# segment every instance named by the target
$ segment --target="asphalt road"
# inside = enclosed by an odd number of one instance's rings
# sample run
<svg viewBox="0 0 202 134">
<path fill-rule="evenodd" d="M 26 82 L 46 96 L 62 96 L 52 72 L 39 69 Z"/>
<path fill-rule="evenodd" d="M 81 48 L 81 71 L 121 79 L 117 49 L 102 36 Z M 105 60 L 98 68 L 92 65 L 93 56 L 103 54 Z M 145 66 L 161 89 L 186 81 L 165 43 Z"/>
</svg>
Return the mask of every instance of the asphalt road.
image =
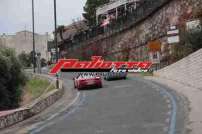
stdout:
<svg viewBox="0 0 202 134">
<path fill-rule="evenodd" d="M 79 101 L 77 101 L 72 109 L 67 111 L 60 115 L 57 119 L 50 121 L 50 125 L 46 124 L 41 126 L 30 133 L 45 134 L 183 134 L 185 130 L 184 127 L 185 117 L 184 104 L 181 98 L 176 93 L 172 92 L 164 86 L 153 83 L 142 78 L 130 76 L 127 80 L 110 81 L 108 82 L 104 81 L 103 88 L 94 90 L 88 90 L 80 91 L 80 97 Z M 72 74 L 64 73 L 61 75 L 64 79 L 72 79 Z"/>
</svg>

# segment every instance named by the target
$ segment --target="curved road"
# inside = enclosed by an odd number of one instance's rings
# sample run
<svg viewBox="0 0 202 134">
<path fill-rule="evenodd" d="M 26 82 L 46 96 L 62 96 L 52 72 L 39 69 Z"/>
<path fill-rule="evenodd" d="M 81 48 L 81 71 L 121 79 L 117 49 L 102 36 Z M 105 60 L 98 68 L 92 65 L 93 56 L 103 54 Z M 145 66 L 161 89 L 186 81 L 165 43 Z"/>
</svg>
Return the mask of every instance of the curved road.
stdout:
<svg viewBox="0 0 202 134">
<path fill-rule="evenodd" d="M 58 117 L 47 124 L 42 125 L 42 126 L 31 131 L 31 133 L 44 134 L 173 134 L 177 133 L 179 134 L 183 133 L 184 129 L 184 114 L 183 107 L 180 100 L 180 97 L 176 97 L 176 93 L 170 93 L 170 90 L 163 86 L 152 83 L 141 78 L 131 76 L 126 80 L 110 81 L 108 82 L 104 81 L 104 87 L 101 89 L 80 91 L 80 98 L 74 105 L 72 109 L 63 113 Z M 64 73 L 62 75 L 64 81 L 68 79 L 72 79 L 72 74 Z"/>
</svg>

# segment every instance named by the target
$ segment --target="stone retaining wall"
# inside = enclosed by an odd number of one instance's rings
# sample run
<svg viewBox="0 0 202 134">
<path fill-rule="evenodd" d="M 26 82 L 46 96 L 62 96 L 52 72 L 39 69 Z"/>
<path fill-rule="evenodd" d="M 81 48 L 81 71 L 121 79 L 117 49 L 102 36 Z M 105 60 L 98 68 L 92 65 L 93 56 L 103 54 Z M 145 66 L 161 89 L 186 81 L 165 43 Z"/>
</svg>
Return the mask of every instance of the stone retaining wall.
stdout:
<svg viewBox="0 0 202 134">
<path fill-rule="evenodd" d="M 171 65 L 164 68 L 154 73 L 156 75 L 162 77 L 179 82 L 189 86 L 191 86 L 202 90 L 202 49 L 201 49 L 196 52 Z"/>
<path fill-rule="evenodd" d="M 139 23 L 125 30 L 113 35 L 105 37 L 101 37 L 99 36 L 92 40 L 85 42 L 80 43 L 80 45 L 75 45 L 74 47 L 67 50 L 67 58 L 75 58 L 90 57 L 93 55 L 100 55 L 106 57 L 104 58 L 123 60 L 121 59 L 137 60 L 141 60 L 148 59 L 147 42 L 157 39 L 161 42 L 162 46 L 162 50 L 168 48 L 167 37 L 167 31 L 170 25 L 175 25 L 179 26 L 184 24 L 188 20 L 192 19 L 193 15 L 198 17 L 202 12 L 202 0 L 170 0 L 170 2 L 153 13 L 146 19 Z"/>
<path fill-rule="evenodd" d="M 43 95 L 30 104 L 21 108 L 13 110 L 0 112 L 0 129 L 2 129 L 10 126 L 22 121 L 35 115 L 39 113 L 54 103 L 59 99 L 60 99 L 63 94 L 63 90 L 64 91 L 62 86 L 62 82 L 60 80 L 60 88 L 58 89 L 56 89 L 44 95 Z"/>
</svg>

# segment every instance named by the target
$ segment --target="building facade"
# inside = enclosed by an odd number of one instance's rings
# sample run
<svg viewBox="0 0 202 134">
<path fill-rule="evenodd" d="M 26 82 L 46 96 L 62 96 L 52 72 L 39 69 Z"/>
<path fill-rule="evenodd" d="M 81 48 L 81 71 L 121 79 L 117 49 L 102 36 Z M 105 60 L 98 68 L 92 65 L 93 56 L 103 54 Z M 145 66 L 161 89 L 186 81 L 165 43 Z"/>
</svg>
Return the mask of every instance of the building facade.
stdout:
<svg viewBox="0 0 202 134">
<path fill-rule="evenodd" d="M 140 6 L 140 0 L 110 0 L 110 2 L 101 6 L 96 9 L 96 18 L 97 24 L 101 23 L 104 21 L 102 20 L 111 19 L 116 19 L 120 16 L 122 16 L 128 13 L 128 12 L 132 12 L 136 9 L 139 4 Z"/>
<path fill-rule="evenodd" d="M 32 32 L 28 31 L 24 30 L 26 31 L 22 31 L 15 33 L 17 34 L 9 35 L 6 34 L 0 35 L 0 46 L 4 46 L 6 47 L 15 49 L 17 55 L 18 55 L 24 51 L 26 53 L 30 53 L 33 49 L 33 36 Z M 44 34 L 45 35 L 37 34 L 35 32 L 35 43 L 36 51 L 37 53 L 41 53 L 41 58 L 49 59 L 48 58 L 47 43 L 50 37 L 49 37 L 48 33 Z"/>
</svg>

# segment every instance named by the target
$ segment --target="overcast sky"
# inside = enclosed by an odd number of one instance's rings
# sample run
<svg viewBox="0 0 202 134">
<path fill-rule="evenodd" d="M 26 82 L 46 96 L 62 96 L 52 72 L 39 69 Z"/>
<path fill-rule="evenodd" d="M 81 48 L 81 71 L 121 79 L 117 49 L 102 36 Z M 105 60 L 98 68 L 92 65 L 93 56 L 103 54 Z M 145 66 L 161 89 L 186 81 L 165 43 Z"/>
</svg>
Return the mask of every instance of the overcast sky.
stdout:
<svg viewBox="0 0 202 134">
<path fill-rule="evenodd" d="M 31 1 L 33 0 L 0 0 L 0 35 L 3 33 L 12 34 L 18 31 L 24 30 L 24 29 L 28 30 L 32 30 L 32 18 Z M 52 32 L 54 28 L 53 3 L 54 0 L 34 0 L 35 2 L 35 31 L 38 33 Z M 85 4 L 86 0 L 56 0 L 57 2 L 57 15 L 58 25 L 67 25 L 71 23 L 73 19 L 81 18 L 82 16 L 83 11 L 83 7 Z"/>
</svg>

